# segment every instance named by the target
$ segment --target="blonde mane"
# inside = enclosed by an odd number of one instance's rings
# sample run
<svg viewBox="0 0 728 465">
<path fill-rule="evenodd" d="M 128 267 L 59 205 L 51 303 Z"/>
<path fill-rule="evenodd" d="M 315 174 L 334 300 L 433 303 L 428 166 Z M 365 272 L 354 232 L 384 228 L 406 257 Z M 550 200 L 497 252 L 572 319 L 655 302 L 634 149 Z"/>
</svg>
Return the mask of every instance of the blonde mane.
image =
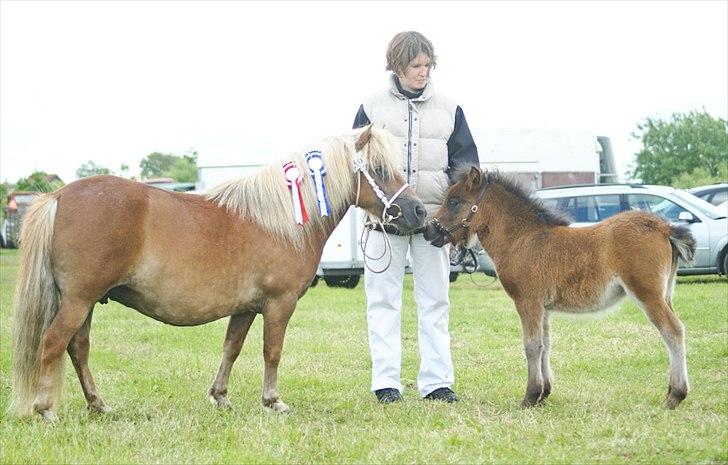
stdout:
<svg viewBox="0 0 728 465">
<path fill-rule="evenodd" d="M 309 238 L 324 231 L 325 224 L 318 209 L 313 179 L 306 165 L 305 154 L 311 150 L 319 150 L 322 154 L 326 171 L 324 182 L 330 205 L 330 216 L 337 224 L 355 199 L 356 178 L 352 170 L 352 161 L 355 154 L 355 141 L 365 129 L 360 129 L 346 135 L 330 137 L 321 141 L 318 146 L 295 152 L 279 162 L 265 166 L 259 173 L 223 183 L 210 189 L 206 198 L 246 219 L 253 220 L 280 242 L 289 244 L 298 250 L 303 248 Z M 370 141 L 360 150 L 370 172 L 376 169 L 388 175 L 401 169 L 401 155 L 391 135 L 384 129 L 372 126 Z M 303 227 L 295 222 L 290 190 L 284 177 L 283 164 L 294 160 L 302 174 L 300 186 L 309 220 Z"/>
</svg>

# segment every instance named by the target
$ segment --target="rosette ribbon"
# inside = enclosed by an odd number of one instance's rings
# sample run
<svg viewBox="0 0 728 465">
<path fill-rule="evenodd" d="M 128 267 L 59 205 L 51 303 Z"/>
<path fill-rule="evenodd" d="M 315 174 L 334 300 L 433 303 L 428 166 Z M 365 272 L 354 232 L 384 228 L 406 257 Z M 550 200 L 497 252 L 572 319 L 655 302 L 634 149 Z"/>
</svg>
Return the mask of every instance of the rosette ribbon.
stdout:
<svg viewBox="0 0 728 465">
<path fill-rule="evenodd" d="M 283 167 L 284 175 L 290 190 L 294 212 L 295 221 L 300 225 L 303 225 L 308 222 L 308 215 L 304 203 L 300 186 L 301 178 L 301 174 L 297 164 L 292 161 L 287 163 Z"/>
<path fill-rule="evenodd" d="M 319 210 L 322 217 L 325 216 L 329 216 L 330 208 L 330 204 L 327 195 L 323 177 L 326 175 L 326 169 L 324 165 L 322 153 L 317 150 L 306 153 L 306 160 L 309 171 L 313 178 Z"/>
</svg>

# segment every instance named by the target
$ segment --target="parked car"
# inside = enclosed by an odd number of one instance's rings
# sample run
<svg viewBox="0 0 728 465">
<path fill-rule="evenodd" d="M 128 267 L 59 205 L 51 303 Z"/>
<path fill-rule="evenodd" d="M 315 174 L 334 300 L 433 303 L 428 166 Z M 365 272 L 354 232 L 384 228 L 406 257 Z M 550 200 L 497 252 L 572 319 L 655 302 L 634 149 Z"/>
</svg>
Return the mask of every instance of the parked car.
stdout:
<svg viewBox="0 0 728 465">
<path fill-rule="evenodd" d="M 194 191 L 196 188 L 196 184 L 193 182 L 178 182 L 171 178 L 152 178 L 150 179 L 139 180 L 142 183 L 151 186 L 173 191 L 180 192 L 185 192 Z"/>
<path fill-rule="evenodd" d="M 688 266 L 681 262 L 678 271 L 679 275 L 728 274 L 728 222 L 725 209 L 721 209 L 683 190 L 662 186 L 626 184 L 573 186 L 542 189 L 533 194 L 540 198 L 545 206 L 564 213 L 573 220 L 572 227 L 582 227 L 592 225 L 622 211 L 633 210 L 641 210 L 658 214 L 673 223 L 684 223 L 689 226 L 697 242 L 694 265 Z M 493 263 L 485 253 L 479 260 L 481 270 L 490 275 L 496 274 Z"/>
<path fill-rule="evenodd" d="M 692 194 L 714 205 L 719 205 L 724 202 L 728 201 L 728 183 L 719 183 L 715 184 L 695 187 L 687 190 Z"/>
</svg>

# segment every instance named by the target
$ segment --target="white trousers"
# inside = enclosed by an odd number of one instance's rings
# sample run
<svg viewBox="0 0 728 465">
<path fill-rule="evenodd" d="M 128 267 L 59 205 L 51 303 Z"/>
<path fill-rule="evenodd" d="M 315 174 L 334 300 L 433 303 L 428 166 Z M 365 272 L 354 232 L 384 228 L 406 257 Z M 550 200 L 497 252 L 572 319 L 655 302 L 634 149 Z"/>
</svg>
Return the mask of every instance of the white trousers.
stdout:
<svg viewBox="0 0 728 465">
<path fill-rule="evenodd" d="M 367 300 L 367 317 L 369 342 L 372 361 L 372 391 L 385 388 L 393 388 L 403 392 L 400 376 L 401 368 L 401 315 L 403 282 L 408 248 L 410 253 L 414 279 L 414 298 L 417 306 L 420 365 L 417 381 L 419 393 L 423 397 L 438 388 L 451 386 L 455 382 L 450 349 L 450 336 L 448 328 L 449 308 L 449 246 L 438 248 L 433 246 L 423 238 L 422 233 L 412 236 L 402 236 L 388 235 L 391 246 L 391 263 L 385 272 L 377 274 L 365 267 L 365 288 Z M 384 234 L 378 231 L 371 231 L 367 244 L 366 255 L 376 258 L 383 254 Z M 366 260 L 370 267 L 376 271 L 383 269 L 389 259 L 389 251 L 379 260 Z"/>
</svg>

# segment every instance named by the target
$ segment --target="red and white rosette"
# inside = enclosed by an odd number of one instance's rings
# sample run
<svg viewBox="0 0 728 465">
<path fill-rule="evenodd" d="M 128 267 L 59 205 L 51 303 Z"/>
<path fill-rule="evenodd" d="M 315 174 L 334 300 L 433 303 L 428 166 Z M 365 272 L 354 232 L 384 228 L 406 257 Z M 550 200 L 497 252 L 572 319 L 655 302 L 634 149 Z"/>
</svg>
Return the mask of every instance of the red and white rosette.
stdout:
<svg viewBox="0 0 728 465">
<path fill-rule="evenodd" d="M 308 222 L 308 216 L 303 199 L 300 187 L 301 179 L 301 173 L 296 163 L 292 161 L 287 163 L 283 167 L 284 175 L 290 190 L 291 190 L 291 196 L 296 224 L 303 225 Z"/>
</svg>

